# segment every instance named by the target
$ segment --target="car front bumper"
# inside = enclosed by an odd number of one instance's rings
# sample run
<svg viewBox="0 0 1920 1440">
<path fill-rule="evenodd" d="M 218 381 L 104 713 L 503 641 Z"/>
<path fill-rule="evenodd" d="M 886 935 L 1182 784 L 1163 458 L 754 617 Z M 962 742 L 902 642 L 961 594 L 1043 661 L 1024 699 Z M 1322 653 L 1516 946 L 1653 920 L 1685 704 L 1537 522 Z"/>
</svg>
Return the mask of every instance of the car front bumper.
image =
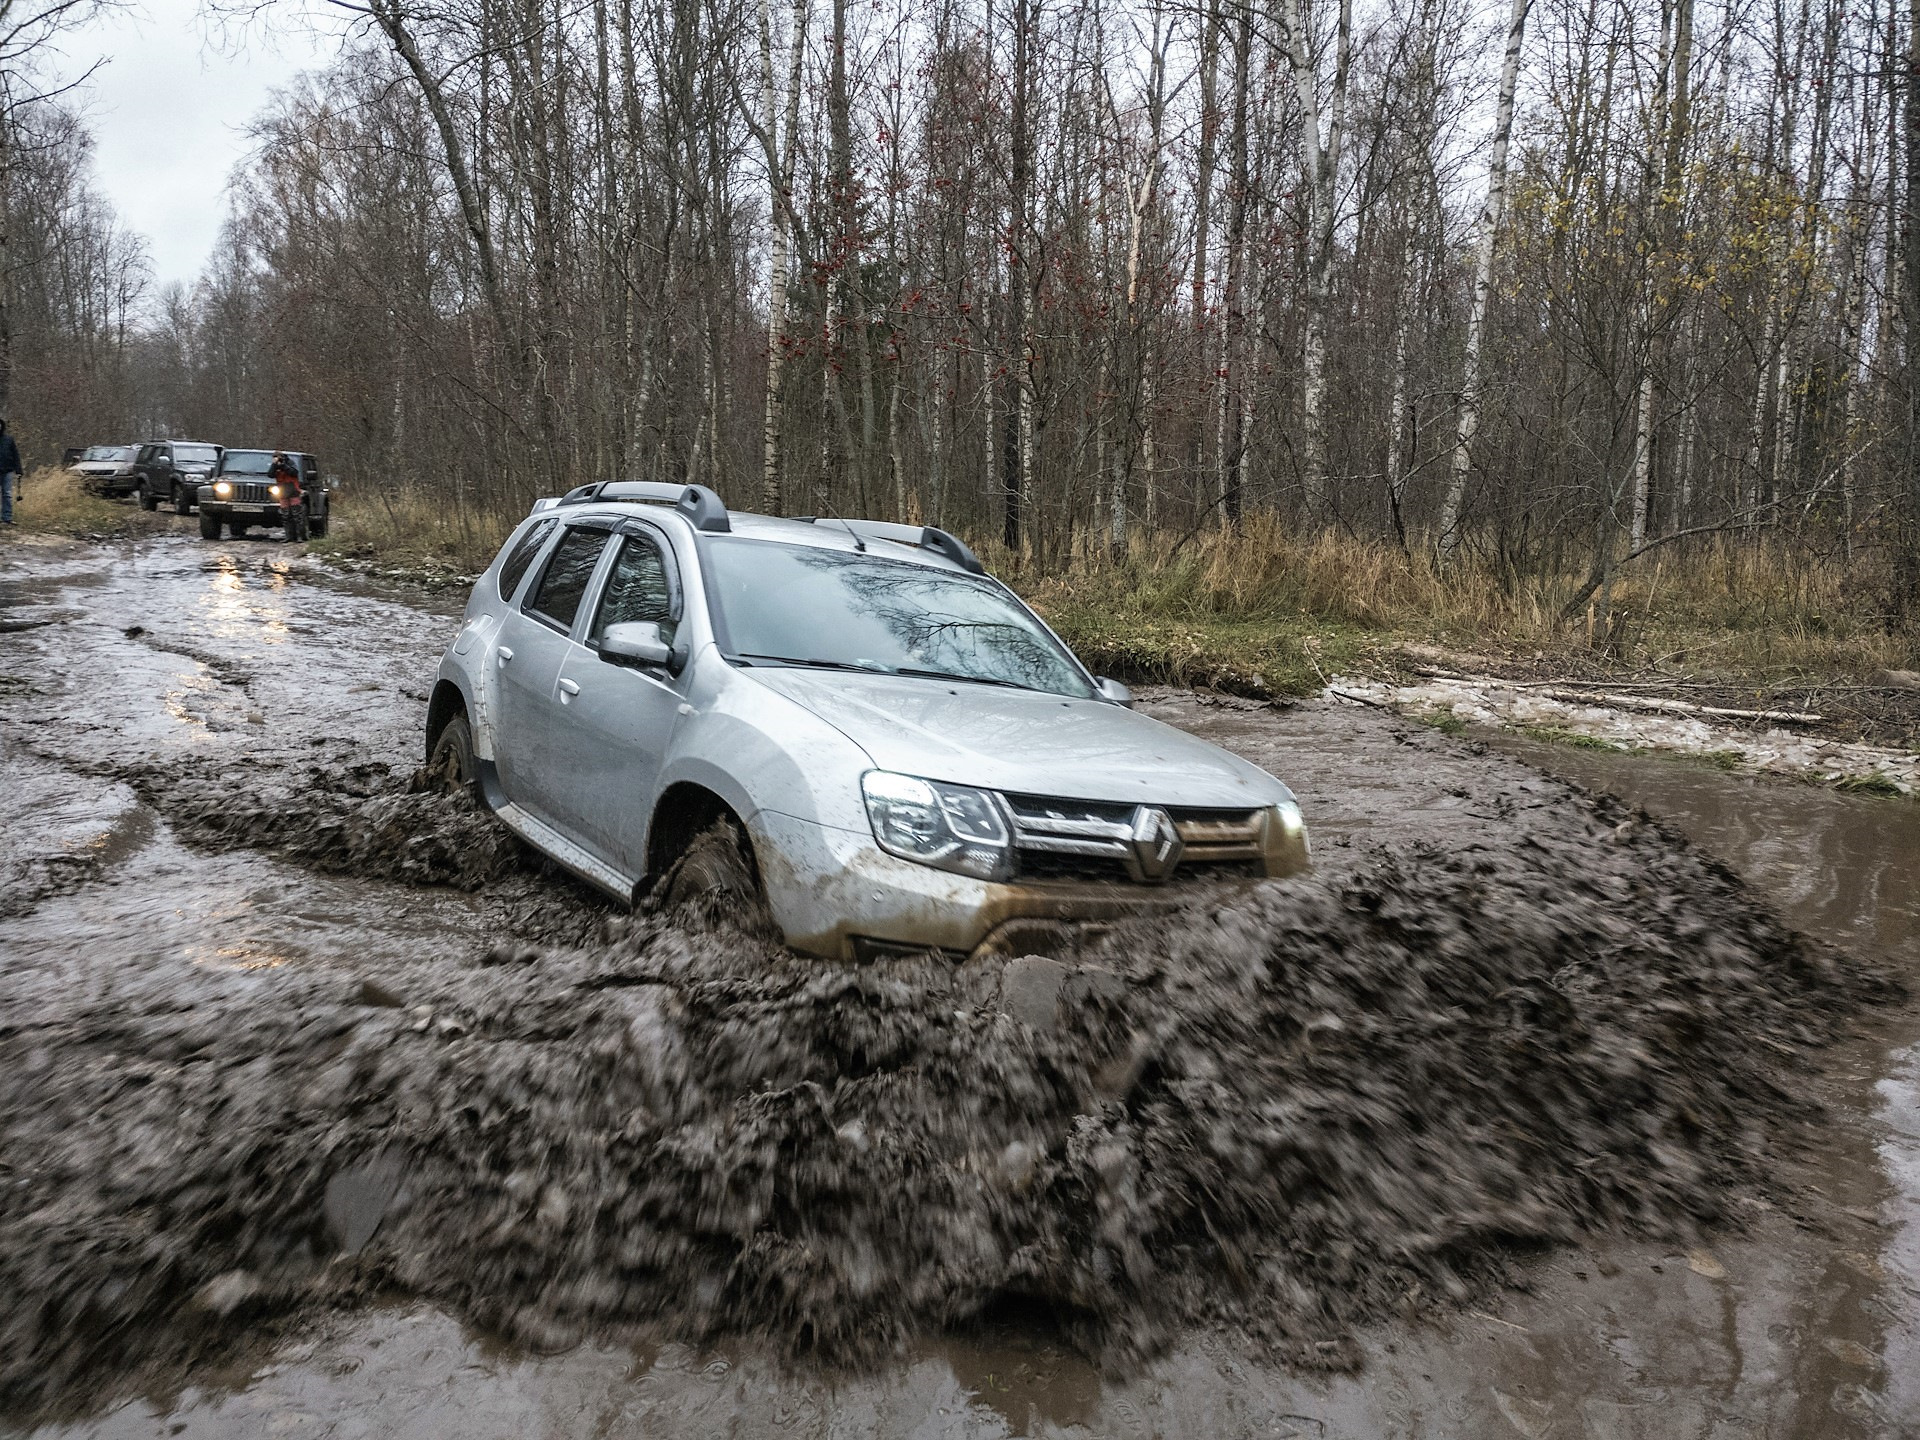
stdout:
<svg viewBox="0 0 1920 1440">
<path fill-rule="evenodd" d="M 218 518 L 239 518 L 249 523 L 272 524 L 282 524 L 285 511 L 276 503 L 235 502 L 215 499 L 203 499 L 198 502 L 198 508 L 206 515 Z"/>
<path fill-rule="evenodd" d="M 1258 882 L 1209 879 L 1200 873 L 1166 885 L 1061 881 L 990 882 L 902 860 L 882 852 L 870 835 L 762 810 L 749 825 L 768 903 L 789 944 L 801 951 L 837 959 L 859 959 L 876 952 L 932 949 L 963 956 L 986 952 L 1022 954 L 1043 952 L 1064 938 L 1127 916 L 1168 910 L 1194 897 L 1197 888 Z"/>
</svg>

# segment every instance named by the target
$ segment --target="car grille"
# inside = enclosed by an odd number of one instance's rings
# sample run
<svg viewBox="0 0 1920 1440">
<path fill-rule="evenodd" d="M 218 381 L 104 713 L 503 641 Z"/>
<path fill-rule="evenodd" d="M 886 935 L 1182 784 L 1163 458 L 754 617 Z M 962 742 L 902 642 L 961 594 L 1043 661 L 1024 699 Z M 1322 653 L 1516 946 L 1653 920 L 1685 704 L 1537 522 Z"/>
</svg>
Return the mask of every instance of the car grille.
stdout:
<svg viewBox="0 0 1920 1440">
<path fill-rule="evenodd" d="M 1005 799 L 1011 816 L 1018 877 L 1032 880 L 1065 879 L 1157 884 L 1171 880 L 1265 875 L 1265 812 L 1257 809 L 1203 809 L 1119 804 L 1006 794 Z"/>
<path fill-rule="evenodd" d="M 269 494 L 269 484 L 265 482 L 246 482 L 228 481 L 233 490 L 229 498 L 232 502 L 264 504 L 277 503 L 277 498 Z"/>
</svg>

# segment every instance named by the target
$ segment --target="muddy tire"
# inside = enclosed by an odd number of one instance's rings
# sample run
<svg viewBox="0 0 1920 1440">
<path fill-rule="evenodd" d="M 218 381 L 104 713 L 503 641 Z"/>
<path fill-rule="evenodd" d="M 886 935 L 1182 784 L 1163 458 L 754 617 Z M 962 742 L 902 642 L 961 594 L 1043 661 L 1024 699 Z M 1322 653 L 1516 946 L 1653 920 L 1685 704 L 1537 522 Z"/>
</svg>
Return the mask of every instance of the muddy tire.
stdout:
<svg viewBox="0 0 1920 1440">
<path fill-rule="evenodd" d="M 327 535 L 328 519 L 325 515 L 314 518 L 310 518 L 308 528 L 310 536 L 316 539 L 323 538 Z"/>
<path fill-rule="evenodd" d="M 158 511 L 158 499 L 143 482 L 138 492 L 138 498 L 141 509 L 147 512 Z"/>
<path fill-rule="evenodd" d="M 726 817 L 700 832 L 664 875 L 654 892 L 659 908 L 669 912 L 691 907 L 708 922 L 723 921 L 769 937 L 777 935 L 748 842 L 733 819 Z"/>
<path fill-rule="evenodd" d="M 200 517 L 200 535 L 203 540 L 219 540 L 221 532 L 221 523 L 218 518 L 207 514 L 203 512 Z"/>
<path fill-rule="evenodd" d="M 185 488 L 177 484 L 173 488 L 171 497 L 173 510 L 176 515 L 185 516 L 193 511 L 193 502 Z"/>
<path fill-rule="evenodd" d="M 443 727 L 433 746 L 427 768 L 431 782 L 448 794 L 464 793 L 479 801 L 478 770 L 469 723 L 465 715 L 455 715 Z"/>
</svg>

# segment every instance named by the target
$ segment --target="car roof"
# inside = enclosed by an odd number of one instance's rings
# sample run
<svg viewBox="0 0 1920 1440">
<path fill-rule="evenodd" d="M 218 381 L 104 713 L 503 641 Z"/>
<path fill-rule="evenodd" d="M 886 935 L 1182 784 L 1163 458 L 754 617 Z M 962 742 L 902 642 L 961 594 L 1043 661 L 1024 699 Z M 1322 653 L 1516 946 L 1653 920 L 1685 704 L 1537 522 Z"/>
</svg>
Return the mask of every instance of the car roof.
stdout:
<svg viewBox="0 0 1920 1440">
<path fill-rule="evenodd" d="M 716 493 L 704 486 L 640 482 L 608 482 L 575 488 L 562 498 L 537 501 L 530 518 L 613 518 L 647 511 L 654 520 L 668 517 L 695 534 L 722 534 L 751 541 L 797 545 L 839 553 L 857 553 L 950 571 L 985 576 L 986 571 L 972 551 L 956 537 L 934 527 L 839 517 L 776 517 L 727 509 Z"/>
</svg>

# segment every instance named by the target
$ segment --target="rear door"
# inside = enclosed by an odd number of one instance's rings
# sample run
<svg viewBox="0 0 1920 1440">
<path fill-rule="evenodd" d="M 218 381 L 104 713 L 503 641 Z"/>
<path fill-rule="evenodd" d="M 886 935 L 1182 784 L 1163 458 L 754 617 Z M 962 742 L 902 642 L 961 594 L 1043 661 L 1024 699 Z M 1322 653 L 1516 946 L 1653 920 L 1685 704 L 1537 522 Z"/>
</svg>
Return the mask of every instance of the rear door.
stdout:
<svg viewBox="0 0 1920 1440">
<path fill-rule="evenodd" d="M 508 798 L 551 824 L 556 820 L 555 797 L 560 787 L 555 770 L 566 762 L 557 686 L 580 610 L 611 539 L 603 521 L 571 524 L 550 552 L 540 576 L 529 585 L 523 604 L 509 612 L 497 635 L 493 662 L 496 678 L 493 741 L 500 782 Z"/>
<path fill-rule="evenodd" d="M 625 522 L 587 623 L 579 629 L 559 673 L 559 696 L 568 753 L 554 769 L 556 809 L 567 818 L 569 831 L 628 876 L 637 879 L 646 871 L 645 840 L 660 772 L 679 719 L 683 698 L 681 686 L 663 667 L 637 668 L 604 660 L 598 646 L 609 624 L 652 620 L 672 645 L 681 610 L 680 590 L 671 547 L 662 534 L 640 521 Z"/>
</svg>

